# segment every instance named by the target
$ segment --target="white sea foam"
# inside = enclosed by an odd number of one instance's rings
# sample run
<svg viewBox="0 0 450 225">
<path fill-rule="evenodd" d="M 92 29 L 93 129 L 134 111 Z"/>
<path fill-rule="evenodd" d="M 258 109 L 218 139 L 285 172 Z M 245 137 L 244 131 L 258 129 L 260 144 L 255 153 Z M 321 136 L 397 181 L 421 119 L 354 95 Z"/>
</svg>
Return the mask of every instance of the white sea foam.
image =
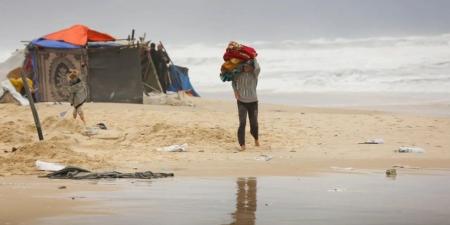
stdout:
<svg viewBox="0 0 450 225">
<path fill-rule="evenodd" d="M 431 36 L 432 37 L 402 37 L 398 38 L 388 37 L 357 39 L 322 39 L 307 41 L 297 41 L 289 40 L 275 43 L 263 41 L 258 41 L 248 44 L 256 48 L 258 52 L 258 59 L 262 69 L 259 89 L 273 93 L 346 91 L 347 92 L 393 92 L 438 93 L 450 93 L 450 34 Z M 219 45 L 194 44 L 185 46 L 169 45 L 168 50 L 176 63 L 190 68 L 190 76 L 194 85 L 200 91 L 216 92 L 230 90 L 230 84 L 221 82 L 218 75 L 222 59 L 222 55 L 227 42 Z"/>
</svg>

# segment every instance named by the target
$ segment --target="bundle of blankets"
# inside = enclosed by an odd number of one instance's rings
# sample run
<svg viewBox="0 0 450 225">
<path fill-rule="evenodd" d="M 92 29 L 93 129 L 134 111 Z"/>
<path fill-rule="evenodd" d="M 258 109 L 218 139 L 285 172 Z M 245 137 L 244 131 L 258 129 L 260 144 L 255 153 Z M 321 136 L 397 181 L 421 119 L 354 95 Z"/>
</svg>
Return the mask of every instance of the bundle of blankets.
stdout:
<svg viewBox="0 0 450 225">
<path fill-rule="evenodd" d="M 238 42 L 231 41 L 228 46 L 224 55 L 223 58 L 225 62 L 222 64 L 221 69 L 220 77 L 223 82 L 232 81 L 234 76 L 242 71 L 244 64 L 253 64 L 253 60 L 257 57 L 257 53 L 254 48 L 237 43 Z"/>
</svg>

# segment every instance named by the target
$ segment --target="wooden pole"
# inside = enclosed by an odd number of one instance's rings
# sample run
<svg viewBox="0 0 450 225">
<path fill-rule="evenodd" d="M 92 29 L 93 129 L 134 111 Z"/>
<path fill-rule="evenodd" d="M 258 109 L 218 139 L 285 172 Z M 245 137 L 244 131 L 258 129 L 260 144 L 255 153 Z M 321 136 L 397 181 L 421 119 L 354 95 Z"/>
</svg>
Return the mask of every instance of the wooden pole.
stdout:
<svg viewBox="0 0 450 225">
<path fill-rule="evenodd" d="M 44 140 L 44 139 L 41 126 L 40 123 L 39 116 L 35 107 L 34 103 L 28 83 L 27 79 L 25 75 L 24 70 L 25 64 L 27 60 L 25 59 L 22 67 L 21 76 L 23 83 L 23 88 L 24 88 L 29 101 L 29 103 L 32 113 L 37 131 L 39 140 L 41 141 Z"/>
</svg>

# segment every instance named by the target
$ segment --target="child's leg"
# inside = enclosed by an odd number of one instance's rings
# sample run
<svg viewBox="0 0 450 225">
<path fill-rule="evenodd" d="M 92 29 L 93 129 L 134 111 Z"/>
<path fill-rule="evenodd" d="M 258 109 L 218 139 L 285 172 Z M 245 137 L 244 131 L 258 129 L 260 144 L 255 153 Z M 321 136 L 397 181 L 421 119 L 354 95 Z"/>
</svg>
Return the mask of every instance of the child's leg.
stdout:
<svg viewBox="0 0 450 225">
<path fill-rule="evenodd" d="M 86 123 L 83 110 L 82 111 L 82 106 L 79 106 L 77 110 L 78 112 L 78 116 L 79 114 L 80 118 L 83 122 L 86 127 Z"/>
<path fill-rule="evenodd" d="M 74 107 L 73 114 L 73 118 L 76 119 L 77 115 L 78 111 L 77 113 L 77 108 Z"/>
</svg>

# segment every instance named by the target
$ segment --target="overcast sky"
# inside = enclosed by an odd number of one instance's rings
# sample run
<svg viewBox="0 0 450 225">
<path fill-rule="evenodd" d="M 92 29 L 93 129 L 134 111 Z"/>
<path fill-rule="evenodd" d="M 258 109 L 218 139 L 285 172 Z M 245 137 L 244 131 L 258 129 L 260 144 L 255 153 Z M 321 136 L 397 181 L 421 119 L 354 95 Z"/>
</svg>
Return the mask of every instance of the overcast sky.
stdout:
<svg viewBox="0 0 450 225">
<path fill-rule="evenodd" d="M 384 36 L 430 35 L 446 33 L 450 33 L 450 0 L 278 0 L 228 0 L 224 1 L 202 0 L 160 0 L 123 1 L 115 0 L 109 1 L 79 0 L 75 1 L 51 0 L 0 0 L 0 49 L 10 49 L 20 46 L 19 40 L 30 40 L 74 24 L 84 24 L 101 31 L 109 33 L 119 38 L 124 38 L 134 27 L 140 35 L 145 31 L 151 39 L 174 43 L 216 43 L 237 40 L 256 41 L 299 40 L 321 38 L 350 38 Z"/>
</svg>

